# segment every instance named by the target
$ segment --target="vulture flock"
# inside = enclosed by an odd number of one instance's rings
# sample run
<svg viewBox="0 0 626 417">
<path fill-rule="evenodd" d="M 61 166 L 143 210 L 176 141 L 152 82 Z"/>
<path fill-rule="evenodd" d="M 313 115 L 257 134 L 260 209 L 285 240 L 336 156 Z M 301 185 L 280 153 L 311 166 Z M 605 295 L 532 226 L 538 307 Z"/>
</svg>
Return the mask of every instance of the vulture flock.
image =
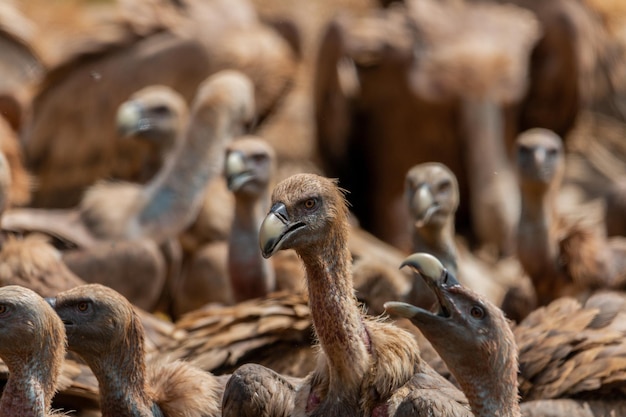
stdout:
<svg viewBox="0 0 626 417">
<path fill-rule="evenodd" d="M 615 417 L 626 415 L 626 3 L 610 0 L 135 0 L 2 0 L 0 14 L 0 417 L 411 417 Z"/>
</svg>

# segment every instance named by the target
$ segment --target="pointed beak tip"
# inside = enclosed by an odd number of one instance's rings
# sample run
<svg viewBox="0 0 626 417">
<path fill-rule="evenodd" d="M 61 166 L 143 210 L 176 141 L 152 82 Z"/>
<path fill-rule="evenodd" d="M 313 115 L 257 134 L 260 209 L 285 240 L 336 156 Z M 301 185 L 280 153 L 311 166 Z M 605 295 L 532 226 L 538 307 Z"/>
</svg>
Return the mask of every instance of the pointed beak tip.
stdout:
<svg viewBox="0 0 626 417">
<path fill-rule="evenodd" d="M 402 302 L 394 301 L 384 302 L 384 307 L 386 311 L 390 314 L 406 318 L 412 318 L 415 314 L 416 307 L 410 304 Z"/>
<path fill-rule="evenodd" d="M 52 297 L 45 297 L 45 301 L 53 308 L 55 308 L 56 304 L 56 298 Z"/>
<path fill-rule="evenodd" d="M 405 258 L 400 267 L 408 266 L 423 276 L 432 279 L 438 279 L 446 269 L 436 257 L 427 253 L 415 253 Z"/>
</svg>

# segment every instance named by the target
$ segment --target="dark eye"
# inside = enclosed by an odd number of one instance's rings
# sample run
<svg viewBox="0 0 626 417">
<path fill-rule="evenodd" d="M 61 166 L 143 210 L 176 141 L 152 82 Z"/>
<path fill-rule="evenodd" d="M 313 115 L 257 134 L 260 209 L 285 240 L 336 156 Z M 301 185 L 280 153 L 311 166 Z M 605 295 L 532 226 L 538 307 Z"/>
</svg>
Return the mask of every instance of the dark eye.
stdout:
<svg viewBox="0 0 626 417">
<path fill-rule="evenodd" d="M 444 181 L 438 185 L 438 191 L 441 192 L 448 191 L 451 187 L 451 182 L 449 181 Z"/>
<path fill-rule="evenodd" d="M 7 306 L 5 305 L 0 304 L 0 315 L 2 315 L 6 313 L 7 311 Z"/>
<path fill-rule="evenodd" d="M 167 106 L 163 105 L 160 105 L 153 108 L 153 110 L 154 114 L 159 115 L 165 115 L 169 113 L 169 110 Z"/>
<path fill-rule="evenodd" d="M 254 154 L 253 153 L 252 158 L 255 162 L 260 162 L 265 160 L 266 159 L 266 155 L 264 154 Z"/>
<path fill-rule="evenodd" d="M 556 157 L 557 153 L 557 149 L 553 148 L 549 149 L 548 148 L 547 155 L 551 158 L 552 158 Z"/>
<path fill-rule="evenodd" d="M 86 311 L 89 307 L 89 303 L 87 302 L 81 302 L 77 304 L 77 309 L 82 312 Z"/>
<path fill-rule="evenodd" d="M 316 200 L 312 198 L 304 201 L 304 207 L 309 210 L 313 209 L 316 205 Z"/>
<path fill-rule="evenodd" d="M 476 319 L 481 319 L 484 317 L 485 313 L 483 308 L 479 306 L 473 306 L 470 311 L 471 316 Z"/>
</svg>

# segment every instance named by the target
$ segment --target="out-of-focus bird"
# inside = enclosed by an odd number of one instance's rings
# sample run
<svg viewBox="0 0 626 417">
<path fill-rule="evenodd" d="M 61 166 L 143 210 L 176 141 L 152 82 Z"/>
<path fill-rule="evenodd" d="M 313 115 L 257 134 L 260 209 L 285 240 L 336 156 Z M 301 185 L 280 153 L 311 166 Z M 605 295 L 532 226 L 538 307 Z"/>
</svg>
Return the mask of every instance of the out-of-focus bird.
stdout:
<svg viewBox="0 0 626 417">
<path fill-rule="evenodd" d="M 129 183 L 102 186 L 116 191 L 108 196 L 99 190 L 96 184 L 86 196 L 79 210 L 57 211 L 31 209 L 12 212 L 3 218 L 3 226 L 10 229 L 40 230 L 92 249 L 98 245 L 105 250 L 115 247 L 115 241 L 137 242 L 137 248 L 147 247 L 154 249 L 174 238 L 192 222 L 200 209 L 207 183 L 221 172 L 224 148 L 254 115 L 254 102 L 253 87 L 249 79 L 241 73 L 232 70 L 220 72 L 209 77 L 199 89 L 191 109 L 190 119 L 182 133 L 184 137 L 175 151 L 171 152 L 161 171 L 150 182 L 143 186 Z M 153 277 L 147 275 L 145 289 L 152 289 L 152 294 L 160 295 L 163 282 L 153 283 Z M 127 256 L 128 249 L 122 251 L 112 251 L 120 257 Z M 155 305 L 143 306 L 150 310 Z"/>
<path fill-rule="evenodd" d="M 556 298 L 566 295 L 585 297 L 592 291 L 601 288 L 623 288 L 626 275 L 626 244 L 620 239 L 607 240 L 599 231 L 586 226 L 581 222 L 571 222 L 557 212 L 556 199 L 562 182 L 565 165 L 563 145 L 560 137 L 550 130 L 536 128 L 523 133 L 518 137 L 516 154 L 519 182 L 522 198 L 522 208 L 518 226 L 517 251 L 520 262 L 531 279 L 535 288 L 540 305 L 544 305 Z"/>
</svg>

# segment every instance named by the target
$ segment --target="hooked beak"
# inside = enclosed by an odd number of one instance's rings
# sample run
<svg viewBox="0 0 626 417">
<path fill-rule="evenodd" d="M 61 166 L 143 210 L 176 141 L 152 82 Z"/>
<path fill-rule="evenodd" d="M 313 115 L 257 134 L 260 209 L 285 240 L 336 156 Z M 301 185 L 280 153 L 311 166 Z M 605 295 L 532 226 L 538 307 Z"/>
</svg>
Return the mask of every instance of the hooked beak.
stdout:
<svg viewBox="0 0 626 417">
<path fill-rule="evenodd" d="M 150 129 L 150 123 L 143 115 L 143 106 L 137 102 L 133 101 L 129 101 L 122 104 L 118 109 L 116 117 L 116 124 L 119 134 L 125 137 L 129 137 L 136 133 Z"/>
<path fill-rule="evenodd" d="M 56 305 L 56 298 L 52 297 L 44 297 L 45 301 L 54 309 Z"/>
<path fill-rule="evenodd" d="M 227 182 L 228 189 L 233 192 L 237 192 L 240 188 L 253 178 L 253 174 L 248 170 L 246 170 L 246 164 L 243 155 L 239 152 L 230 152 L 227 156 L 225 167 L 225 175 Z"/>
<path fill-rule="evenodd" d="M 429 186 L 425 184 L 418 188 L 413 196 L 412 203 L 417 227 L 422 227 L 427 224 L 432 216 L 436 213 L 440 206 L 435 201 Z"/>
<path fill-rule="evenodd" d="M 306 225 L 302 222 L 292 222 L 289 217 L 286 207 L 283 203 L 275 203 L 272 207 L 260 226 L 259 238 L 259 242 L 263 257 L 268 258 L 280 250 L 287 239 Z"/>
<path fill-rule="evenodd" d="M 437 301 L 433 312 L 402 302 L 388 302 L 384 304 L 385 309 L 391 314 L 407 318 L 409 319 L 420 328 L 430 325 L 436 326 L 450 318 L 456 311 L 454 304 L 449 297 L 449 289 L 460 285 L 457 279 L 449 272 L 445 268 L 437 258 L 427 253 L 415 253 L 406 258 L 402 263 L 401 267 L 408 266 L 422 278 L 427 285 L 435 294 Z"/>
</svg>

